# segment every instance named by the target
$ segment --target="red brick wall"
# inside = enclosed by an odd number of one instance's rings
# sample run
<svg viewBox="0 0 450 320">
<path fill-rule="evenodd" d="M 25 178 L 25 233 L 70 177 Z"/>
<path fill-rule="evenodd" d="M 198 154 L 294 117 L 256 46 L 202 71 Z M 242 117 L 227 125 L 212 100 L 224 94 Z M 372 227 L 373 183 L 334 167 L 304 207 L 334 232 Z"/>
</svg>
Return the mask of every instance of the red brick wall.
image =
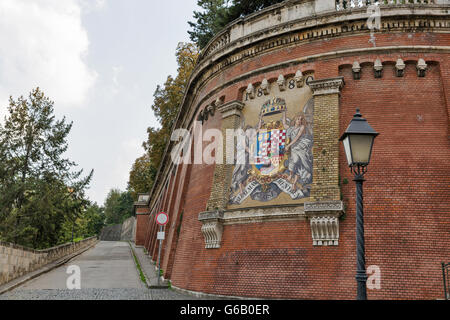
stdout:
<svg viewBox="0 0 450 320">
<path fill-rule="evenodd" d="M 148 221 L 149 215 L 139 214 L 135 216 L 137 217 L 136 225 L 136 235 L 135 244 L 139 246 L 140 246 L 144 245 L 145 241 L 146 231 L 147 231 Z"/>
<path fill-rule="evenodd" d="M 369 290 L 368 298 L 399 299 L 433 299 L 442 297 L 440 262 L 450 259 L 450 192 L 449 103 L 450 91 L 449 56 L 443 54 L 411 53 L 386 55 L 366 55 L 311 62 L 256 76 L 234 83 L 213 96 L 225 96 L 225 101 L 239 99 L 239 90 L 266 77 L 275 77 L 279 74 L 295 73 L 297 69 L 314 71 L 317 79 L 343 75 L 346 83 L 342 91 L 340 127 L 343 133 L 358 106 L 374 128 L 382 134 L 376 140 L 372 162 L 366 175 L 365 194 L 366 264 L 381 267 L 381 290 Z M 309 221 L 271 222 L 225 226 L 221 249 L 205 250 L 198 214 L 206 210 L 214 171 L 214 165 L 190 165 L 182 200 L 175 191 L 164 204 L 174 218 L 168 234 L 169 238 L 163 261 L 167 270 L 165 276 L 170 278 L 175 286 L 189 290 L 224 295 L 281 298 L 326 299 L 354 299 L 356 294 L 355 271 L 356 267 L 355 228 L 355 187 L 346 164 L 344 152 L 341 145 L 340 158 L 340 170 L 343 200 L 346 206 L 346 215 L 340 222 L 340 241 L 338 247 L 313 247 Z M 355 36 L 311 43 L 270 53 L 230 68 L 206 84 L 197 97 L 203 97 L 212 89 L 240 74 L 285 60 L 331 50 L 367 47 L 367 36 Z M 408 45 L 444 45 L 450 42 L 449 34 L 432 35 L 432 40 L 424 33 L 409 38 L 407 34 L 377 35 L 377 45 L 403 44 Z M 383 79 L 374 79 L 372 62 L 379 57 L 385 64 Z M 423 58 L 430 64 L 425 78 L 418 78 L 415 68 L 418 58 Z M 398 79 L 394 74 L 394 63 L 401 56 L 407 65 L 404 77 Z M 352 79 L 351 65 L 356 59 L 363 64 L 361 81 Z M 220 128 L 220 113 L 208 121 L 208 126 Z M 148 244 L 149 251 L 157 252 L 157 243 Z M 182 223 L 178 218 L 179 212 L 183 212 Z M 170 205 L 173 200 L 182 204 Z M 173 190 L 182 190 L 180 185 Z M 173 231 L 180 228 L 180 234 Z"/>
<path fill-rule="evenodd" d="M 343 69 L 341 74 L 346 78 L 346 84 L 342 92 L 340 125 L 343 130 L 349 122 L 356 107 L 360 108 L 363 115 L 377 131 L 381 133 L 375 142 L 372 161 L 367 174 L 364 190 L 365 207 L 366 260 L 368 265 L 379 265 L 382 273 L 382 290 L 369 292 L 369 296 L 374 298 L 413 299 L 418 298 L 433 299 L 442 297 L 442 278 L 440 263 L 450 258 L 450 152 L 448 134 L 448 117 L 439 65 L 430 63 L 425 78 L 418 78 L 415 63 L 407 63 L 404 78 L 395 78 L 393 65 L 386 67 L 382 79 L 374 79 L 371 66 L 363 67 L 361 80 L 352 81 L 350 68 Z M 342 224 L 344 233 L 347 226 L 354 231 L 355 208 L 354 199 L 355 187 L 345 163 L 345 155 L 341 145 L 341 177 L 350 180 L 342 188 L 349 224 Z"/>
</svg>

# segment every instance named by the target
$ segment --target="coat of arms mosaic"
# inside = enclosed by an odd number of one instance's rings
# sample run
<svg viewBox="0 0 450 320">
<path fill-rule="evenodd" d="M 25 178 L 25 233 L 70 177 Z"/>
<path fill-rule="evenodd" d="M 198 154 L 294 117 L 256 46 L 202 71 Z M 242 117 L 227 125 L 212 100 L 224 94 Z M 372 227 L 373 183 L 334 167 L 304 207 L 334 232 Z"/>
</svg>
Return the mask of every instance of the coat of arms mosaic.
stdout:
<svg viewBox="0 0 450 320">
<path fill-rule="evenodd" d="M 256 88 L 257 93 L 252 100 L 244 93 L 245 104 L 241 126 L 245 135 L 245 144 L 237 143 L 237 154 L 244 154 L 244 161 L 239 162 L 234 166 L 231 185 L 231 193 L 229 205 L 233 207 L 242 207 L 289 203 L 304 200 L 310 196 L 310 188 L 313 176 L 313 158 L 312 154 L 314 101 L 310 88 L 306 83 L 301 87 L 290 85 L 282 91 L 275 83 L 268 94 L 264 94 L 260 88 Z"/>
</svg>

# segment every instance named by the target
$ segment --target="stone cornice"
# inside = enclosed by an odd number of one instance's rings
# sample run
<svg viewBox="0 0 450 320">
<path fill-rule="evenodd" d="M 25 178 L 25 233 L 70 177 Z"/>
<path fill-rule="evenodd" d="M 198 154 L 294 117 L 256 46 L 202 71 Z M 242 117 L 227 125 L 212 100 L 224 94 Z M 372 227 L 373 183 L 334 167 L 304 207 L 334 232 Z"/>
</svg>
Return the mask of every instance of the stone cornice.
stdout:
<svg viewBox="0 0 450 320">
<path fill-rule="evenodd" d="M 215 210 L 217 211 L 211 211 L 203 212 L 199 213 L 198 220 L 201 221 L 211 220 L 218 219 L 223 219 L 224 215 L 223 211 Z"/>
<path fill-rule="evenodd" d="M 234 100 L 227 103 L 223 104 L 218 107 L 219 112 L 221 112 L 222 116 L 223 120 L 224 119 L 233 115 L 240 115 L 240 111 L 244 108 L 244 104 L 242 102 L 238 100 Z"/>
<path fill-rule="evenodd" d="M 323 202 L 306 202 L 304 206 L 305 214 L 308 216 L 315 215 L 318 213 L 335 213 L 340 214 L 344 212 L 344 206 L 342 201 L 327 201 Z"/>
<path fill-rule="evenodd" d="M 322 95 L 335 94 L 340 94 L 340 90 L 341 90 L 344 84 L 344 78 L 342 77 L 336 77 L 338 78 L 334 78 L 315 80 L 311 81 L 308 83 L 312 91 L 314 96 Z"/>
<path fill-rule="evenodd" d="M 305 220 L 306 218 L 305 212 L 303 203 L 296 205 L 277 206 L 259 207 L 253 207 L 249 208 L 220 210 L 203 212 L 199 214 L 198 219 L 200 221 L 218 220 L 225 225 L 240 224 L 268 221 L 295 220 Z"/>
</svg>

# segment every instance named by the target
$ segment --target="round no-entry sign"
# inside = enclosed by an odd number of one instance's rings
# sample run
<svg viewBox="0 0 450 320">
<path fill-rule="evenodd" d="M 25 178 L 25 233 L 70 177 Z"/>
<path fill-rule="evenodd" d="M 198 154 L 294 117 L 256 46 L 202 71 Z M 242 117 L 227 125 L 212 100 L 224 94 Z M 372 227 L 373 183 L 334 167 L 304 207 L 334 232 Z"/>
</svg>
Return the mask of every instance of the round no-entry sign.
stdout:
<svg viewBox="0 0 450 320">
<path fill-rule="evenodd" d="M 156 223 L 161 226 L 163 226 L 167 224 L 168 222 L 168 216 L 165 212 L 161 212 L 157 214 L 156 219 Z"/>
</svg>

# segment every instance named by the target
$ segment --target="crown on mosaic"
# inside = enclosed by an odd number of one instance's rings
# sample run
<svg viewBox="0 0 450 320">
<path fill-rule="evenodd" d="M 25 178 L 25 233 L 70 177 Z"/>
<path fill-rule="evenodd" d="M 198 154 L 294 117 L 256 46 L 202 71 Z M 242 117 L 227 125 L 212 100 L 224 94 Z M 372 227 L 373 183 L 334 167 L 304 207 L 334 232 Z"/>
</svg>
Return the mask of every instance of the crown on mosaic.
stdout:
<svg viewBox="0 0 450 320">
<path fill-rule="evenodd" d="M 279 113 L 284 111 L 288 109 L 287 108 L 285 100 L 281 98 L 273 98 L 273 99 L 266 101 L 263 105 L 261 110 L 261 114 L 263 115 L 267 115 Z"/>
</svg>

